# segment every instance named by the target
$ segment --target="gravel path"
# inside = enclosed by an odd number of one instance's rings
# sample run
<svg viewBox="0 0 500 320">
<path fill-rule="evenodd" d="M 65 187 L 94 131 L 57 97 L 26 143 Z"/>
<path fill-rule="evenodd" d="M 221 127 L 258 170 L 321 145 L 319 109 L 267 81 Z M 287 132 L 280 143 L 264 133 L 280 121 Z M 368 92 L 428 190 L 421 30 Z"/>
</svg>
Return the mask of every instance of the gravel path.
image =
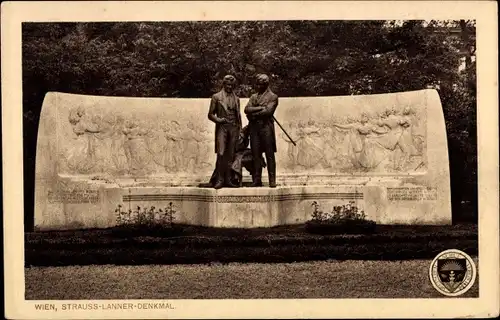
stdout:
<svg viewBox="0 0 500 320">
<path fill-rule="evenodd" d="M 431 286 L 428 277 L 428 270 L 431 260 L 410 260 L 406 261 L 329 261 L 280 264 L 256 264 L 198 265 L 95 266 L 49 267 L 34 267 L 25 269 L 26 281 L 26 299 L 54 299 L 58 300 L 73 299 L 217 299 L 230 298 L 234 299 L 263 298 L 423 298 L 444 297 Z M 474 297 L 478 295 L 477 279 L 475 285 L 463 297 Z"/>
</svg>

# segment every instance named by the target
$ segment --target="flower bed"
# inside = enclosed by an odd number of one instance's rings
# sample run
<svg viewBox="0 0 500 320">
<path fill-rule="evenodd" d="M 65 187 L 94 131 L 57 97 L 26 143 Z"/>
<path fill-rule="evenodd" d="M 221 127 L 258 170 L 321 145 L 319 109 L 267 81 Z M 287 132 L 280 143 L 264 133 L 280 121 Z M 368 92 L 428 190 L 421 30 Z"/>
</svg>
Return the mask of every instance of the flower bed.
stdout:
<svg viewBox="0 0 500 320">
<path fill-rule="evenodd" d="M 358 209 L 354 201 L 350 201 L 347 205 L 338 206 L 334 206 L 331 212 L 325 212 L 321 210 L 318 202 L 314 201 L 312 204 L 313 209 L 312 218 L 311 220 L 306 222 L 305 227 L 308 232 L 319 234 L 365 234 L 375 232 L 376 224 L 373 220 L 367 220 L 363 211 Z"/>
<path fill-rule="evenodd" d="M 134 209 L 124 210 L 122 206 L 119 204 L 115 210 L 116 216 L 116 226 L 112 228 L 112 231 L 115 236 L 126 237 L 140 236 L 141 235 L 147 236 L 168 237 L 181 235 L 183 232 L 183 227 L 174 223 L 176 211 L 171 201 L 168 206 L 164 208 L 157 208 L 153 206 L 147 208 L 138 206 Z"/>
</svg>

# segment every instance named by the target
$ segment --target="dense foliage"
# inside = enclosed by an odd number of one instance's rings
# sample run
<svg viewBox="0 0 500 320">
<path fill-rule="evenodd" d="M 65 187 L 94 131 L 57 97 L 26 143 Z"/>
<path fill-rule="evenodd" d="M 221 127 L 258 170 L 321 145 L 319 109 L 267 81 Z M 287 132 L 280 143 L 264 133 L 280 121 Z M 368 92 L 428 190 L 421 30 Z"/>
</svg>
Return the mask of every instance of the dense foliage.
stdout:
<svg viewBox="0 0 500 320">
<path fill-rule="evenodd" d="M 452 177 L 452 194 L 455 213 L 476 215 L 475 200 L 477 196 L 476 175 L 476 91 L 474 51 L 475 45 L 475 25 L 472 21 L 248 21 L 244 22 L 69 23 L 28 23 L 23 26 L 23 82 L 25 173 L 28 227 L 32 216 L 34 157 L 39 114 L 45 93 L 52 91 L 102 95 L 156 97 L 208 97 L 219 88 L 221 76 L 229 72 L 239 79 L 238 94 L 243 97 L 250 95 L 253 76 L 261 71 L 272 75 L 273 91 L 282 96 L 340 95 L 393 92 L 435 87 L 439 89 L 447 125 Z M 460 58 L 465 55 L 466 69 L 459 72 Z M 464 210 L 461 206 L 465 202 L 472 202 L 472 206 Z"/>
</svg>

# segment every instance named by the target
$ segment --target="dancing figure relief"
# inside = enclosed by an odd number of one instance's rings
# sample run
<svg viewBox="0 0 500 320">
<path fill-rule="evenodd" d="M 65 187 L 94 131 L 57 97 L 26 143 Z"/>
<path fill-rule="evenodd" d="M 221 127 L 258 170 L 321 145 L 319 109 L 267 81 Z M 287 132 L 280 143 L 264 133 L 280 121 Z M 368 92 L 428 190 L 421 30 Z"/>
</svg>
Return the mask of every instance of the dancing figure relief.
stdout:
<svg viewBox="0 0 500 320">
<path fill-rule="evenodd" d="M 327 155 L 322 145 L 324 140 L 320 133 L 320 129 L 313 120 L 309 120 L 307 124 L 301 121 L 298 122 L 297 141 L 297 145 L 298 149 L 296 161 L 297 161 L 297 165 L 305 169 L 313 169 L 319 166 L 322 170 L 331 166 L 327 159 Z"/>
<path fill-rule="evenodd" d="M 205 155 L 211 154 L 211 147 L 210 143 L 212 139 L 212 133 L 207 130 L 203 125 L 198 131 L 197 129 L 198 135 L 196 135 L 197 151 L 197 158 L 196 167 L 204 171 L 212 167 L 213 159 Z"/>
<path fill-rule="evenodd" d="M 291 134 L 295 139 L 296 145 L 293 144 L 291 139 L 287 137 L 284 133 L 280 134 L 287 143 L 287 156 L 289 163 L 288 167 L 292 169 L 298 167 L 302 169 L 326 169 L 332 167 L 336 152 L 330 143 L 329 138 L 329 128 L 327 124 L 323 122 L 317 122 L 313 120 L 309 120 L 306 124 L 304 121 L 291 122 L 288 129 Z"/>
<path fill-rule="evenodd" d="M 413 129 L 418 123 L 417 113 L 407 106 L 403 111 L 398 113 L 395 109 L 387 109 L 375 118 L 363 113 L 359 119 L 349 116 L 342 119 L 336 117 L 326 120 L 315 121 L 315 120 L 293 122 L 289 123 L 289 129 L 297 143 L 296 147 L 288 137 L 282 134 L 282 138 L 287 144 L 287 167 L 291 169 L 320 170 L 357 170 L 365 172 L 386 170 L 399 172 L 421 168 L 423 164 L 422 157 L 425 140 L 423 136 L 415 133 Z"/>
<path fill-rule="evenodd" d="M 188 121 L 184 127 L 177 120 L 166 120 L 152 125 L 136 119 L 125 119 L 121 116 L 112 113 L 100 114 L 91 114 L 80 107 L 71 110 L 68 119 L 74 134 L 74 141 L 61 153 L 70 172 L 82 174 L 98 172 L 102 171 L 109 174 L 147 174 L 155 172 L 164 173 L 192 172 L 209 168 L 212 160 L 205 156 L 210 153 L 209 144 L 211 134 L 205 127 L 196 125 L 194 121 Z M 182 154 L 179 150 L 183 150 Z"/>
<path fill-rule="evenodd" d="M 149 174 L 154 172 L 172 174 L 181 172 L 202 174 L 211 167 L 213 159 L 206 156 L 212 153 L 210 143 L 213 138 L 213 133 L 194 119 L 184 119 L 183 124 L 178 120 L 162 120 L 149 123 L 135 119 L 126 119 L 121 114 L 100 112 L 91 113 L 78 106 L 70 111 L 68 118 L 74 136 L 71 144 L 62 151 L 69 172 L 81 174 L 103 172 L 114 174 Z M 333 116 L 328 119 L 290 121 L 286 129 L 291 135 L 282 130 L 281 135 L 287 146 L 284 166 L 287 170 L 346 171 L 352 170 L 365 172 L 385 170 L 399 172 L 425 169 L 425 136 L 419 132 L 422 125 L 418 114 L 409 106 L 400 111 L 387 109 L 377 115 L 362 114 L 358 119 L 348 116 L 344 118 Z"/>
<path fill-rule="evenodd" d="M 128 172 L 132 174 L 143 173 L 148 170 L 148 165 L 151 161 L 151 155 L 148 149 L 146 140 L 150 134 L 150 131 L 142 124 L 135 120 L 126 120 L 122 132 L 125 137 L 125 140 L 123 145 L 128 166 Z"/>
<path fill-rule="evenodd" d="M 188 121 L 183 136 L 182 144 L 183 156 L 182 162 L 183 166 L 183 171 L 188 172 L 193 172 L 197 169 L 199 169 L 198 164 L 200 159 L 199 148 L 199 143 L 201 140 L 199 135 L 199 131 L 191 121 Z"/>
<path fill-rule="evenodd" d="M 346 124 L 333 124 L 337 129 L 347 131 L 349 138 L 349 155 L 354 168 L 367 171 L 376 169 L 400 171 L 409 170 L 415 170 L 416 168 L 409 167 L 412 156 L 422 156 L 422 147 L 424 140 L 422 136 L 415 135 L 412 131 L 414 119 L 414 111 L 407 106 L 399 116 L 395 109 L 388 109 L 382 113 L 379 119 L 370 119 L 367 114 L 363 114 L 359 121 Z M 388 167 L 382 164 L 387 163 Z"/>
<path fill-rule="evenodd" d="M 366 171 L 376 168 L 381 164 L 384 159 L 386 149 L 379 143 L 380 138 L 388 133 L 389 129 L 378 126 L 370 121 L 367 115 L 363 114 L 359 122 L 355 122 L 346 124 L 338 124 L 334 123 L 333 125 L 337 130 L 347 132 L 349 144 L 348 155 L 354 168 Z"/>
<path fill-rule="evenodd" d="M 98 152 L 97 149 L 98 140 L 102 139 L 106 132 L 97 117 L 88 115 L 83 108 L 79 107 L 70 111 L 68 118 L 68 120 L 72 127 L 72 130 L 75 135 L 74 140 L 66 150 L 63 155 L 67 168 L 76 173 L 84 174 L 93 171 L 98 164 L 100 158 L 102 158 Z"/>
<path fill-rule="evenodd" d="M 210 140 L 208 130 L 200 126 L 196 126 L 195 121 L 188 121 L 185 127 L 181 126 L 177 120 L 165 121 L 160 124 L 161 130 L 157 130 L 155 138 L 148 139 L 148 147 L 156 165 L 161 167 L 167 173 L 192 172 L 205 169 L 211 166 L 210 160 L 205 156 L 211 152 L 207 144 Z"/>
<path fill-rule="evenodd" d="M 180 124 L 176 121 L 172 119 L 167 126 L 163 127 L 163 132 L 165 140 L 164 148 L 162 152 L 163 156 L 163 166 L 168 173 L 175 173 L 179 168 L 179 166 L 182 160 L 178 151 L 183 138 L 182 133 L 180 129 Z"/>
<path fill-rule="evenodd" d="M 393 151 L 393 169 L 398 171 L 405 170 L 412 156 L 421 156 L 422 154 L 423 137 L 415 135 L 412 131 L 413 129 L 413 122 L 412 115 L 415 113 L 407 106 L 403 111 L 401 115 L 397 115 L 394 111 L 385 113 L 377 122 L 379 126 L 388 128 L 389 132 L 386 140 L 382 140 L 384 146 L 389 150 Z"/>
<path fill-rule="evenodd" d="M 182 134 L 180 131 L 180 126 L 178 122 L 174 120 L 168 121 L 163 119 L 159 124 L 157 129 L 152 131 L 151 136 L 146 139 L 146 144 L 151 157 L 157 168 L 161 172 L 171 173 L 178 172 L 179 163 L 181 162 L 177 150 L 179 149 L 182 138 Z"/>
<path fill-rule="evenodd" d="M 283 140 L 287 143 L 287 157 L 289 162 L 289 166 L 287 167 L 294 168 L 297 164 L 297 160 L 298 150 L 297 146 L 294 145 L 294 141 L 287 137 L 285 133 L 280 131 L 280 135 Z M 288 130 L 291 135 L 297 140 L 298 138 L 298 133 L 297 135 L 298 130 L 297 125 L 295 122 L 290 122 Z"/>
</svg>

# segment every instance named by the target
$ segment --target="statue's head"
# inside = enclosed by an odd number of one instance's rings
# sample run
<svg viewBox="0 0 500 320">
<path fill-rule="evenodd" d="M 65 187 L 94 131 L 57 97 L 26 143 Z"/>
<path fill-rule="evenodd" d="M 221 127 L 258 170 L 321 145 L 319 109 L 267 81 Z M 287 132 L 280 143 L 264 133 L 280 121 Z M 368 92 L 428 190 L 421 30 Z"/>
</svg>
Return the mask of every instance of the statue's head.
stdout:
<svg viewBox="0 0 500 320">
<path fill-rule="evenodd" d="M 234 90 L 236 82 L 236 78 L 232 75 L 226 75 L 223 79 L 223 85 L 224 89 L 227 93 L 231 93 Z"/>
<path fill-rule="evenodd" d="M 83 108 L 79 107 L 76 112 L 79 117 L 80 117 L 84 116 L 85 112 L 85 110 Z"/>
<path fill-rule="evenodd" d="M 270 82 L 269 78 L 270 77 L 265 74 L 258 74 L 256 77 L 256 87 L 257 91 L 261 93 L 265 91 L 269 86 L 269 82 Z"/>
<path fill-rule="evenodd" d="M 69 115 L 68 119 L 69 121 L 72 125 L 76 125 L 84 115 L 85 113 L 84 109 L 80 107 L 79 106 L 76 110 L 72 110 Z"/>
<path fill-rule="evenodd" d="M 369 118 L 368 114 L 363 112 L 361 115 L 360 122 L 363 124 L 367 123 L 368 121 L 369 123 Z"/>
<path fill-rule="evenodd" d="M 411 107 L 410 106 L 406 106 L 403 111 L 403 115 L 408 115 L 412 114 L 412 110 L 413 111 Z"/>
<path fill-rule="evenodd" d="M 70 124 L 75 125 L 80 121 L 80 117 L 75 114 L 70 114 L 69 116 L 69 120 Z"/>
<path fill-rule="evenodd" d="M 381 118 L 385 118 L 384 119 L 389 117 L 389 116 L 393 114 L 393 110 L 392 108 L 388 108 L 384 110 L 381 115 Z"/>
<path fill-rule="evenodd" d="M 187 124 L 187 128 L 191 130 L 196 130 L 196 126 L 195 125 L 192 121 L 188 121 Z"/>
<path fill-rule="evenodd" d="M 178 128 L 180 126 L 178 122 L 174 120 L 171 120 L 170 122 L 170 126 L 173 128 Z"/>
</svg>

